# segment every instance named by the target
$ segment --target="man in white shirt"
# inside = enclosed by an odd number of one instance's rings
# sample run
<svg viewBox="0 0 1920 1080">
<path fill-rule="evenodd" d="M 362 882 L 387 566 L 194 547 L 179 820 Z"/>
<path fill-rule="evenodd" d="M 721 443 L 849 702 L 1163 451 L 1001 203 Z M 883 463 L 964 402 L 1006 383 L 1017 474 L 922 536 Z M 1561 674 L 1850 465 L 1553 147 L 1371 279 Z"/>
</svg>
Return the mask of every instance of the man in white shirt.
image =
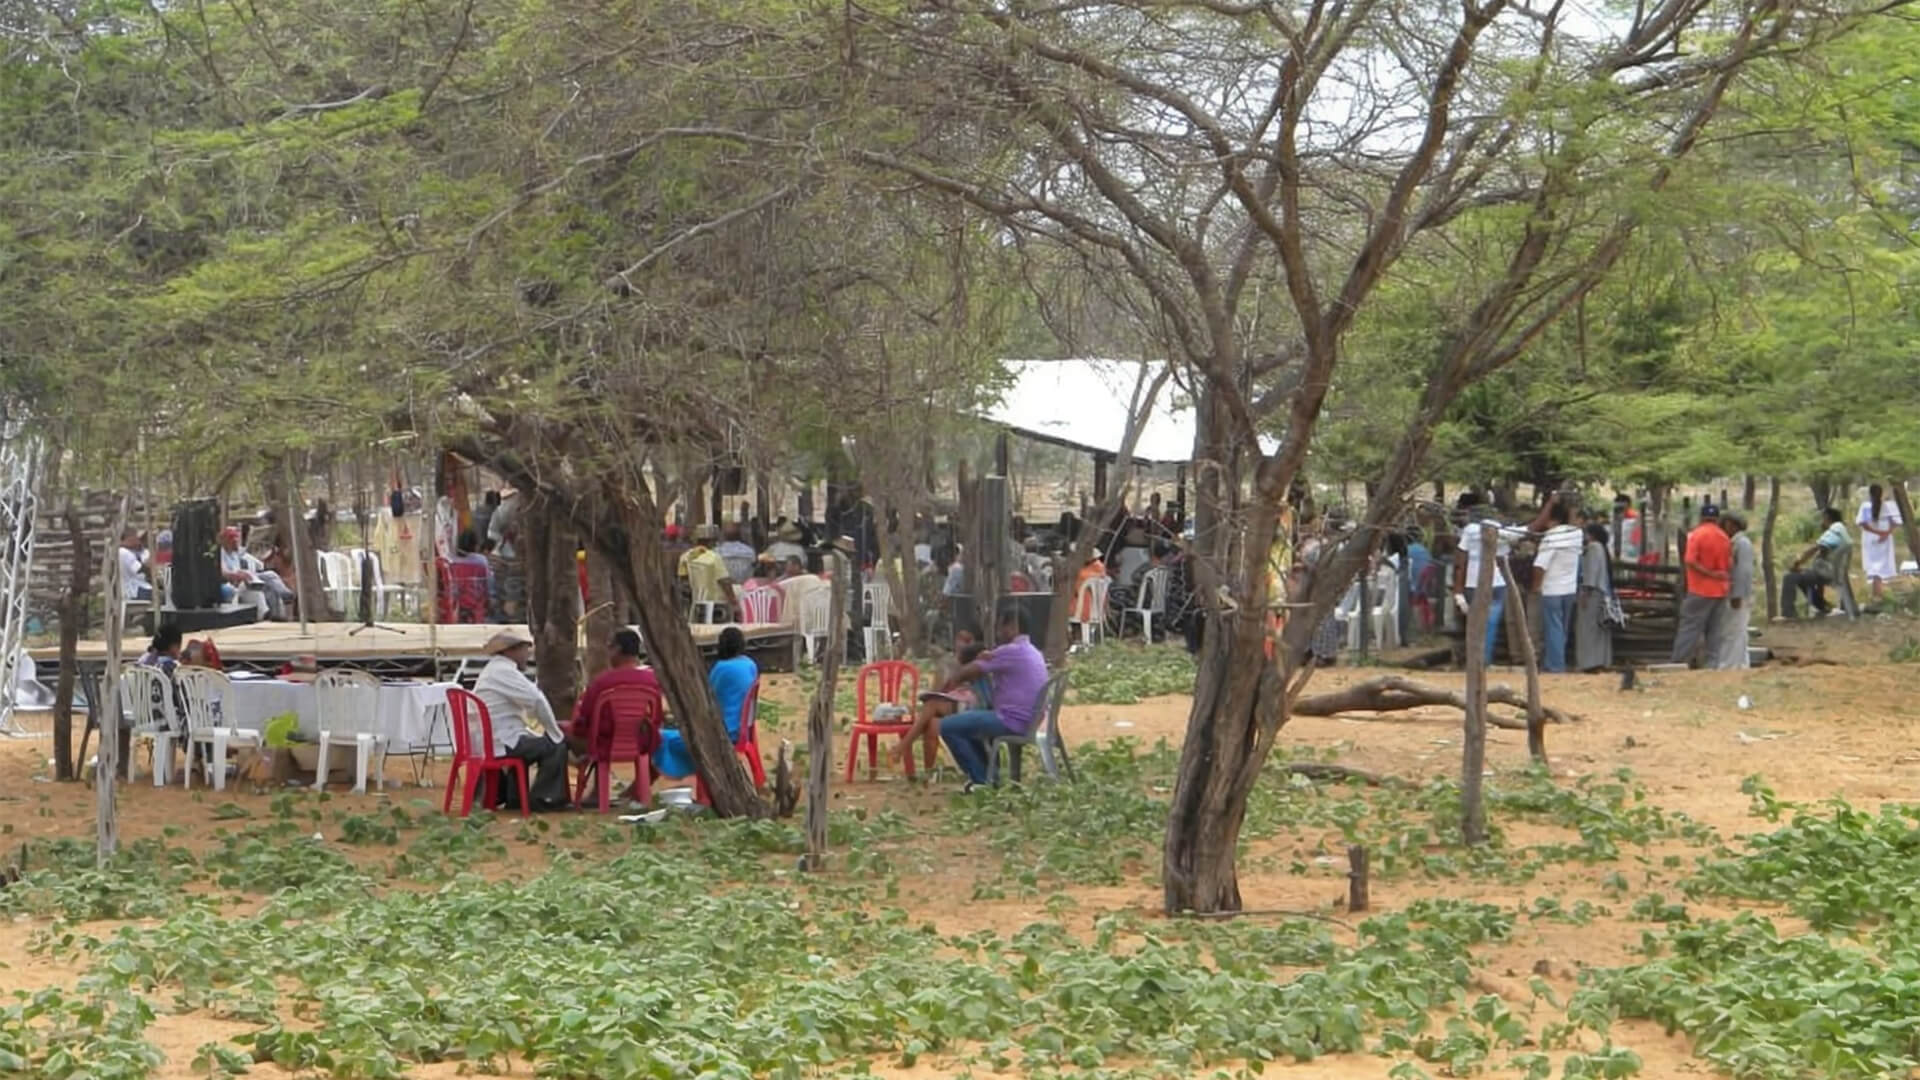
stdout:
<svg viewBox="0 0 1920 1080">
<path fill-rule="evenodd" d="M 1568 508 L 1556 499 L 1550 501 L 1548 512 L 1551 525 L 1540 539 L 1533 565 L 1537 587 L 1540 594 L 1544 629 L 1544 655 L 1541 662 L 1542 671 L 1556 673 L 1567 671 L 1568 634 L 1577 594 L 1579 564 L 1584 544 L 1584 531 L 1570 523 Z"/>
<path fill-rule="evenodd" d="M 1480 574 L 1484 535 L 1490 531 L 1496 538 L 1490 606 L 1484 644 L 1484 660 L 1490 665 L 1494 660 L 1505 607 L 1507 580 L 1504 565 L 1510 552 L 1510 542 L 1544 530 L 1552 507 L 1558 504 L 1558 492 L 1552 494 L 1529 527 L 1507 526 L 1487 513 L 1483 498 L 1477 491 L 1461 493 L 1456 505 L 1456 518 L 1465 517 L 1454 562 L 1454 603 L 1463 616 L 1470 611 Z"/>
<path fill-rule="evenodd" d="M 240 595 L 251 594 L 259 606 L 262 615 L 270 614 L 273 619 L 284 621 L 288 603 L 295 595 L 277 572 L 266 569 L 260 561 L 240 546 L 240 531 L 230 526 L 222 530 L 220 537 L 220 566 L 222 579 Z"/>
<path fill-rule="evenodd" d="M 531 810 L 538 812 L 568 807 L 567 782 L 568 751 L 565 736 L 545 695 L 521 670 L 532 655 L 533 641 L 515 632 L 505 631 L 492 635 L 482 650 L 490 656 L 474 685 L 474 692 L 486 706 L 491 720 L 494 755 L 519 759 L 536 770 L 530 781 Z M 517 791 L 510 791 L 509 804 L 517 804 Z"/>
<path fill-rule="evenodd" d="M 797 526 L 790 523 L 782 523 L 777 532 L 777 539 L 768 547 L 777 565 L 784 567 L 789 559 L 799 559 L 804 567 L 808 553 L 801 543 L 803 535 Z"/>
<path fill-rule="evenodd" d="M 130 601 L 152 599 L 152 587 L 144 572 L 145 560 L 141 547 L 138 530 L 128 529 L 121 534 L 118 553 L 124 598 Z"/>
</svg>

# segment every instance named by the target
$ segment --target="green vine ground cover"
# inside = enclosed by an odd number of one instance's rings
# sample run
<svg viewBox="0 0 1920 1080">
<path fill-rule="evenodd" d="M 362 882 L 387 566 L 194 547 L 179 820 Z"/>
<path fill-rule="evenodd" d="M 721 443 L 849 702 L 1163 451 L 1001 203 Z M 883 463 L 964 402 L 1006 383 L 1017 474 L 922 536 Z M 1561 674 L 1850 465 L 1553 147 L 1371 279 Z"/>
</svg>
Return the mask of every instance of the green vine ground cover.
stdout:
<svg viewBox="0 0 1920 1080">
<path fill-rule="evenodd" d="M 791 822 L 683 822 L 635 834 L 595 817 L 451 821 L 418 804 L 350 814 L 305 796 L 212 810 L 217 836 L 198 855 L 161 837 L 130 843 L 107 872 L 95 871 L 90 845 L 68 840 L 36 844 L 29 879 L 0 893 L 0 910 L 39 926 L 33 947 L 77 971 L 73 983 L 0 1001 L 0 1075 L 127 1080 L 150 1075 L 162 1062 L 145 1033 L 162 1012 L 219 1017 L 251 1031 L 198 1048 L 193 1074 L 399 1077 L 418 1063 L 445 1062 L 480 1073 L 514 1062 L 552 1078 L 865 1075 L 878 1064 L 938 1060 L 952 1073 L 1098 1077 L 1248 1076 L 1272 1061 L 1308 1061 L 1327 1054 L 1381 1054 L 1379 1076 L 1624 1077 L 1642 1070 L 1634 1051 L 1610 1041 L 1621 1019 L 1648 1019 L 1687 1036 L 1711 1064 L 1736 1077 L 1890 1077 L 1920 1066 L 1920 968 L 1911 870 L 1920 811 L 1787 806 L 1750 780 L 1755 812 L 1774 830 L 1732 846 L 1696 822 L 1654 806 L 1629 774 L 1558 784 L 1538 772 L 1504 774 L 1491 781 L 1492 842 L 1471 852 L 1452 843 L 1459 797 L 1451 783 L 1380 789 L 1312 783 L 1275 771 L 1250 808 L 1245 833 L 1250 871 L 1340 877 L 1331 856 L 1351 841 L 1371 847 L 1380 891 L 1450 882 L 1499 887 L 1515 901 L 1417 898 L 1366 919 L 1157 920 L 1128 911 L 1078 911 L 1076 886 L 1153 884 L 1175 752 L 1118 742 L 1079 750 L 1082 782 L 951 799 L 928 824 L 889 810 L 834 817 L 835 872 L 813 881 L 792 873 L 801 839 Z M 1567 999 L 1536 977 L 1526 1001 L 1486 994 L 1475 978 L 1481 953 L 1543 922 L 1582 924 L 1607 917 L 1641 926 L 1636 962 L 1584 972 Z M 901 897 L 943 844 L 965 835 L 986 848 L 973 868 L 976 899 L 1043 898 L 1047 917 L 990 930 L 943 934 Z M 1562 870 L 1604 875 L 1604 898 L 1527 894 Z M 1810 930 L 1784 933 L 1765 914 L 1775 903 Z M 1688 903 L 1747 906 L 1725 919 L 1696 915 Z"/>
</svg>

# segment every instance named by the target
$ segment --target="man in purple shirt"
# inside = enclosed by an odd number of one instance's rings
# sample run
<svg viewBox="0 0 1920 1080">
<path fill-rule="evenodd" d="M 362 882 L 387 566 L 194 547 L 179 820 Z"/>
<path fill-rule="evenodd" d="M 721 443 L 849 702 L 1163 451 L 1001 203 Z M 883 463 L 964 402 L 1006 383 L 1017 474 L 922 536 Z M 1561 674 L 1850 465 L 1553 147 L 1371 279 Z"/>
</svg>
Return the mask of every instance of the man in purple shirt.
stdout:
<svg viewBox="0 0 1920 1080">
<path fill-rule="evenodd" d="M 968 777 L 966 791 L 987 782 L 991 739 L 1001 736 L 1026 734 L 1034 722 L 1033 710 L 1048 677 L 1045 660 L 1024 631 L 1022 610 L 1010 607 L 999 613 L 995 635 L 1002 644 L 957 670 L 945 684 L 948 690 L 985 677 L 991 679 L 993 708 L 958 712 L 941 720 L 940 735 L 955 760 Z"/>
</svg>

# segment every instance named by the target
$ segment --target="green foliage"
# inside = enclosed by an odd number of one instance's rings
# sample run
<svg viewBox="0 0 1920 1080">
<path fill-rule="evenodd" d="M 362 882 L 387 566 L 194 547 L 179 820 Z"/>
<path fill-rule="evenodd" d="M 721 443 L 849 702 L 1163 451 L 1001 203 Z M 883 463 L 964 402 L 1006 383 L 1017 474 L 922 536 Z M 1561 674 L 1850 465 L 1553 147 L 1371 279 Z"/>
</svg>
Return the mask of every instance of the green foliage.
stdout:
<svg viewBox="0 0 1920 1080">
<path fill-rule="evenodd" d="M 1134 704 L 1147 697 L 1191 693 L 1195 677 L 1195 663 L 1185 649 L 1173 644 L 1143 645 L 1111 640 L 1072 656 L 1070 664 L 1069 688 L 1071 701 L 1076 704 Z"/>
</svg>

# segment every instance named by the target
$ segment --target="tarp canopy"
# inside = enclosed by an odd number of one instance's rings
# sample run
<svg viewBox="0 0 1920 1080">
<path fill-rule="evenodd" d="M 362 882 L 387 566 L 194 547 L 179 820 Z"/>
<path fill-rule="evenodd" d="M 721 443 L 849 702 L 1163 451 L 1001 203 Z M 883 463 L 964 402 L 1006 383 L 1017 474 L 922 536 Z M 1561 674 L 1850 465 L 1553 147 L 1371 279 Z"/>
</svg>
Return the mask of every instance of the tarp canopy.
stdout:
<svg viewBox="0 0 1920 1080">
<path fill-rule="evenodd" d="M 1088 358 L 1059 360 L 1002 360 L 1002 364 L 1014 381 L 987 415 L 987 420 L 1027 437 L 1092 453 L 1117 455 L 1121 448 L 1136 387 L 1140 386 L 1143 363 L 1133 360 Z M 1186 463 L 1192 458 L 1198 416 L 1185 394 L 1170 381 L 1162 389 L 1134 450 L 1135 460 L 1155 464 Z M 1145 379 L 1149 385 L 1157 372 L 1148 366 Z M 1271 440 L 1262 439 L 1270 451 Z"/>
</svg>

